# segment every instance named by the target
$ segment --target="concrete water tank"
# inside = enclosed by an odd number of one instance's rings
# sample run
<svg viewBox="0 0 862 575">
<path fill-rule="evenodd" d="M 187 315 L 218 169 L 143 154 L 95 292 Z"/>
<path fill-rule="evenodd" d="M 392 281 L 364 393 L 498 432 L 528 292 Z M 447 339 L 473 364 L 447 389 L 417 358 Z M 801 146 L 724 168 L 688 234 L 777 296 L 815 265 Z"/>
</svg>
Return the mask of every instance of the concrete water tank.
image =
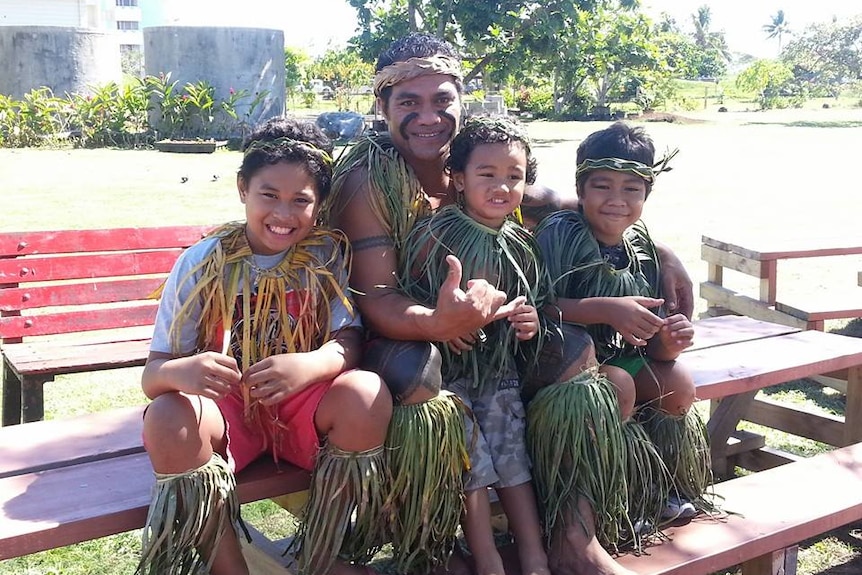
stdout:
<svg viewBox="0 0 862 575">
<path fill-rule="evenodd" d="M 117 37 L 113 34 L 84 28 L 48 26 L 0 26 L 0 93 L 19 99 L 35 88 L 49 87 L 57 97 L 67 93 L 90 94 L 93 86 L 102 86 L 110 82 L 120 82 L 122 77 Z"/>
<path fill-rule="evenodd" d="M 245 120 L 252 126 L 265 119 L 283 114 L 285 106 L 284 36 L 282 30 L 253 28 L 220 27 L 156 26 L 143 29 L 146 74 L 152 76 L 171 73 L 170 81 L 178 81 L 176 89 L 181 89 L 185 84 L 206 81 L 214 87 L 216 100 L 224 101 L 232 91 L 247 90 L 251 96 L 237 103 L 237 112 L 241 120 L 248 114 L 254 94 L 266 92 L 266 97 Z"/>
</svg>

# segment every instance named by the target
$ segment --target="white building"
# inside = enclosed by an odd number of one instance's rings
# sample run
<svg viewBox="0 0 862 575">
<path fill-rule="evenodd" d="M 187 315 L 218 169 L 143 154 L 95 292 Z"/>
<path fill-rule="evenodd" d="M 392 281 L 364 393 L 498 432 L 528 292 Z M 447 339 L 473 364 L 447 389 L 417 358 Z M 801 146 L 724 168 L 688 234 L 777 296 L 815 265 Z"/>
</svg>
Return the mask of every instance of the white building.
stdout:
<svg viewBox="0 0 862 575">
<path fill-rule="evenodd" d="M 142 54 L 143 48 L 142 17 L 140 3 L 147 0 L 0 0 L 0 26 L 54 26 L 86 28 L 112 32 L 116 34 L 118 49 L 121 53 L 124 69 L 138 73 L 144 68 Z"/>
</svg>

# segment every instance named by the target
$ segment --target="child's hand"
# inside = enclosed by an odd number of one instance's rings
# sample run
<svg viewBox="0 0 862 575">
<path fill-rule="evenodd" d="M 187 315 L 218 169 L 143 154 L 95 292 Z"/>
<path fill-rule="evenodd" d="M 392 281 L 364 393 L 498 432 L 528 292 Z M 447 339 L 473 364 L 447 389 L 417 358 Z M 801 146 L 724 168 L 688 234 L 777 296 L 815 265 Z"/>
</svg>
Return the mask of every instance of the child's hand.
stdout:
<svg viewBox="0 0 862 575">
<path fill-rule="evenodd" d="M 461 355 L 463 352 L 472 350 L 478 339 L 473 335 L 466 335 L 459 337 L 453 338 L 445 342 L 445 343 L 451 352 L 457 355 Z"/>
<path fill-rule="evenodd" d="M 665 321 L 648 308 L 656 308 L 665 303 L 663 299 L 635 296 L 621 297 L 609 298 L 608 305 L 608 318 L 606 322 L 617 330 L 626 341 L 635 346 L 644 346 L 664 325 Z"/>
<path fill-rule="evenodd" d="M 684 314 L 678 313 L 665 319 L 665 324 L 661 329 L 659 333 L 660 343 L 669 351 L 679 353 L 693 344 L 694 330 L 692 323 Z"/>
<path fill-rule="evenodd" d="M 232 388 L 239 383 L 241 375 L 234 358 L 212 351 L 207 351 L 196 355 L 170 360 L 172 370 L 176 370 L 173 378 L 178 384 L 178 391 L 194 395 L 198 395 L 216 400 L 223 398 L 231 392 Z"/>
<path fill-rule="evenodd" d="M 242 375 L 242 382 L 251 388 L 250 395 L 266 406 L 277 404 L 310 384 L 307 374 L 314 373 L 314 364 L 311 355 L 306 353 L 285 353 L 271 356 L 260 361 L 249 367 Z"/>
<path fill-rule="evenodd" d="M 508 316 L 508 319 L 515 329 L 515 335 L 518 340 L 525 341 L 535 337 L 538 331 L 539 325 L 539 321 L 537 309 L 533 306 L 525 303 L 522 303 L 513 310 L 512 314 Z"/>
</svg>

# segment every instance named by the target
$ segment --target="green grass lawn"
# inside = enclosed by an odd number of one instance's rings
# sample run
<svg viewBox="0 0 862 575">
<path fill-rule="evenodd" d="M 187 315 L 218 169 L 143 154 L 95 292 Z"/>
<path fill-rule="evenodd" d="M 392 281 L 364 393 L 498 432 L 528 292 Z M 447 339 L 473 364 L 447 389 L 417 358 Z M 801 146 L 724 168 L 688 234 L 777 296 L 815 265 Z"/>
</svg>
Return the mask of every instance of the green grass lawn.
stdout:
<svg viewBox="0 0 862 575">
<path fill-rule="evenodd" d="M 671 172 L 660 177 L 643 214 L 654 238 L 671 246 L 686 265 L 695 283 L 705 280 L 706 268 L 699 255 L 701 234 L 731 240 L 739 237 L 827 235 L 859 235 L 859 184 L 847 161 L 862 140 L 862 109 L 829 109 L 765 112 L 680 112 L 672 122 L 645 123 L 659 149 L 680 147 Z M 2 188 L 1 231 L 185 224 L 210 224 L 243 218 L 235 187 L 235 173 L 241 158 L 239 152 L 222 150 L 206 155 L 169 154 L 153 151 L 0 149 L 0 184 Z M 132 532 L 0 563 L 0 575 L 91 574 L 115 575 L 132 572 L 136 559 L 139 532 Z M 139 388 L 140 368 L 63 376 L 45 386 L 47 419 L 145 402 Z M 578 143 L 589 133 L 608 124 L 533 122 L 529 126 L 539 164 L 538 181 L 569 195 L 574 191 L 573 160 Z M 795 262 L 779 270 L 779 289 L 801 294 L 825 290 L 860 292 L 856 280 L 862 258 L 850 257 Z M 862 553 L 859 525 L 809 543 L 800 552 L 800 575 L 842 575 L 862 572 L 862 563 L 849 561 Z M 768 392 L 816 409 L 842 411 L 840 398 L 824 395 L 803 380 Z M 270 535 L 281 536 L 291 520 L 270 501 L 244 506 L 244 514 Z M 806 456 L 825 447 L 763 429 L 769 444 Z M 746 278 L 725 278 L 730 287 L 757 295 L 757 286 Z M 696 314 L 705 311 L 705 302 L 697 299 Z M 800 493 L 809 488 L 816 498 L 816 486 L 800 486 Z"/>
</svg>

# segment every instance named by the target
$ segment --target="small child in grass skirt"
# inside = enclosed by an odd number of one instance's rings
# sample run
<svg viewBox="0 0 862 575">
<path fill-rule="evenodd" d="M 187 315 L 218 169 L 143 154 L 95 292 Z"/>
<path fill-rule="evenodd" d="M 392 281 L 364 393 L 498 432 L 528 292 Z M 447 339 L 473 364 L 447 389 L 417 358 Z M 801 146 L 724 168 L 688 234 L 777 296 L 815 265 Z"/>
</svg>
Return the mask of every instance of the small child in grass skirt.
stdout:
<svg viewBox="0 0 862 575">
<path fill-rule="evenodd" d="M 247 139 L 236 181 L 240 200 L 245 206 L 246 221 L 224 225 L 182 254 L 163 287 L 150 353 L 142 378 L 142 388 L 151 401 L 144 416 L 144 442 L 158 479 L 143 535 L 142 556 L 136 573 L 157 575 L 204 572 L 229 575 L 248 573 L 236 532 L 239 514 L 234 475 L 260 456 L 282 460 L 312 472 L 309 502 L 295 543 L 300 574 L 351 573 L 348 562 L 366 563 L 380 545 L 385 479 L 383 445 L 392 409 L 392 398 L 377 374 L 357 369 L 363 337 L 347 287 L 350 253 L 343 235 L 315 227 L 319 206 L 329 192 L 332 174 L 332 143 L 313 124 L 278 118 L 263 123 Z"/>
<path fill-rule="evenodd" d="M 514 219 L 527 185 L 535 180 L 535 163 L 525 130 L 510 119 L 481 117 L 468 119 L 452 144 L 447 165 L 458 196 L 458 205 L 449 205 L 416 223 L 406 239 L 402 253 L 400 280 L 404 292 L 419 303 L 433 305 L 449 275 L 453 256 L 461 262 L 464 278 L 483 278 L 508 295 L 512 305 L 475 334 L 438 344 L 442 357 L 443 388 L 458 395 L 471 412 L 465 418 L 467 443 L 471 466 L 465 477 L 465 511 L 461 522 L 477 575 L 503 574 L 503 562 L 496 547 L 491 521 L 488 488 L 493 487 L 499 496 L 518 547 L 522 573 L 526 575 L 549 575 L 525 441 L 525 415 L 515 356 L 535 356 L 535 349 L 525 348 L 525 342 L 535 340 L 540 326 L 537 308 L 543 306 L 550 293 L 550 284 L 532 235 Z"/>
<path fill-rule="evenodd" d="M 623 527 L 622 537 L 632 536 L 638 546 L 640 532 L 665 520 L 712 508 L 704 494 L 712 479 L 705 425 L 691 406 L 695 399 L 695 388 L 690 373 L 674 359 L 692 343 L 693 327 L 688 317 L 678 313 L 665 317 L 659 292 L 659 258 L 640 216 L 657 174 L 666 169 L 671 155 L 654 167 L 654 144 L 644 131 L 620 122 L 587 137 L 577 149 L 577 173 L 578 211 L 566 210 L 553 214 L 541 222 L 535 232 L 554 284 L 562 320 L 584 325 L 593 339 L 601 371 L 613 384 L 624 425 L 630 525 Z M 656 453 L 662 458 L 655 466 Z"/>
</svg>

